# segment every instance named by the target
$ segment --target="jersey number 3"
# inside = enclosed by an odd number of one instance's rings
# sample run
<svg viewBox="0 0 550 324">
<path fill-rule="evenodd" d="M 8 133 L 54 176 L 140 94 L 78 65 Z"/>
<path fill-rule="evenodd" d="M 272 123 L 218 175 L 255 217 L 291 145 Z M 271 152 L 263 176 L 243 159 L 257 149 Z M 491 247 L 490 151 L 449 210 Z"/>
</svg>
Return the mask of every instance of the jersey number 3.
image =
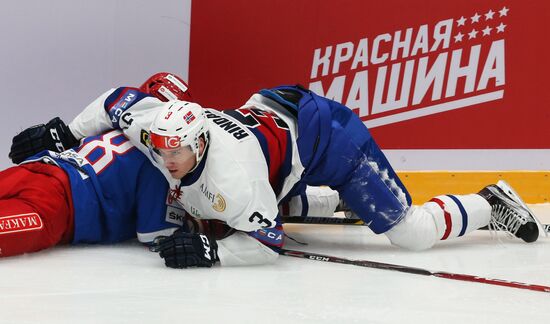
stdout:
<svg viewBox="0 0 550 324">
<path fill-rule="evenodd" d="M 258 212 L 254 212 L 249 219 L 249 222 L 253 223 L 257 221 L 254 220 L 258 219 L 257 222 L 259 224 L 266 224 L 261 226 L 263 227 L 272 227 L 272 222 L 267 219 L 266 219 Z"/>
</svg>

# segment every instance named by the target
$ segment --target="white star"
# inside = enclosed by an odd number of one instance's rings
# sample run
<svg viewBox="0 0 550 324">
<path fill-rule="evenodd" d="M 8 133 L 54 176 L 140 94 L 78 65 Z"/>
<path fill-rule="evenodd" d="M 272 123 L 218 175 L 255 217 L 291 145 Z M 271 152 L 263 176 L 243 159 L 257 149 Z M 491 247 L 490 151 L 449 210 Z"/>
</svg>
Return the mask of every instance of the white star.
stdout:
<svg viewBox="0 0 550 324">
<path fill-rule="evenodd" d="M 492 29 L 492 28 L 489 27 L 489 26 L 485 26 L 487 27 L 482 31 L 484 36 L 486 35 L 490 35 L 490 33 Z"/>
<path fill-rule="evenodd" d="M 457 26 L 464 26 L 466 20 L 462 15 L 461 18 L 457 20 Z"/>
<path fill-rule="evenodd" d="M 471 17 L 472 23 L 475 23 L 479 21 L 480 15 L 479 16 L 477 12 L 474 14 L 475 15 Z"/>
<path fill-rule="evenodd" d="M 469 34 L 468 32 L 469 38 L 470 39 L 471 39 L 475 38 L 478 32 L 478 30 L 477 32 L 474 28 Z"/>
<path fill-rule="evenodd" d="M 499 11 L 500 17 L 507 16 L 507 11 L 508 13 L 509 9 L 505 7 L 504 7 Z"/>
<path fill-rule="evenodd" d="M 491 10 L 489 10 L 485 15 L 484 13 L 485 17 L 485 20 L 488 20 L 493 19 L 493 15 L 496 13 Z"/>
<path fill-rule="evenodd" d="M 506 26 L 507 25 L 505 25 L 501 22 L 499 26 L 495 27 L 497 28 L 497 33 L 504 32 L 504 30 Z"/>
<path fill-rule="evenodd" d="M 455 43 L 457 42 L 461 42 L 464 35 L 460 32 L 455 36 L 454 35 Z"/>
</svg>

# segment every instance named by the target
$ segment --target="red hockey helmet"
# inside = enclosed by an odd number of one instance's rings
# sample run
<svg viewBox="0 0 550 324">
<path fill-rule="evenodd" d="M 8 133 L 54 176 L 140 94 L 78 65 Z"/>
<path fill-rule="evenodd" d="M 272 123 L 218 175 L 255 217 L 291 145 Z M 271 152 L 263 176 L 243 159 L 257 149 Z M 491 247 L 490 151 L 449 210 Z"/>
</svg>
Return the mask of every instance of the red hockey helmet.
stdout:
<svg viewBox="0 0 550 324">
<path fill-rule="evenodd" d="M 171 100 L 176 100 L 191 101 L 191 96 L 187 84 L 179 77 L 174 74 L 165 72 L 161 72 L 151 76 L 147 81 L 140 86 L 140 91 L 154 96 L 164 102 Z"/>
</svg>

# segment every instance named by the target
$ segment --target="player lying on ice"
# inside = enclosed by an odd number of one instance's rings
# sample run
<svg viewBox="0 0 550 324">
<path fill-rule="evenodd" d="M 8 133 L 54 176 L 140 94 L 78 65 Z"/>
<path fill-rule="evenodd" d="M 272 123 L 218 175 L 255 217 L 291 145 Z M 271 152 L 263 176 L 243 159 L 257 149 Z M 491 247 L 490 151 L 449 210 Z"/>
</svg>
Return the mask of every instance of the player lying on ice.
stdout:
<svg viewBox="0 0 550 324">
<path fill-rule="evenodd" d="M 41 250 L 58 244 L 69 243 L 113 243 L 136 237 L 136 233 L 141 242 L 150 242 L 159 234 L 170 235 L 181 226 L 184 213 L 176 202 L 165 201 L 168 185 L 159 170 L 152 166 L 146 157 L 130 143 L 120 130 L 112 130 L 100 135 L 86 138 L 81 142 L 75 139 L 60 119 L 54 119 L 47 124 L 31 127 L 15 137 L 10 156 L 14 162 L 22 164 L 0 172 L 0 256 L 4 257 Z M 174 97 L 189 99 L 185 88 L 179 88 L 166 73 L 154 75 L 144 83 L 140 89 L 165 101 Z M 41 150 L 47 147 L 61 149 L 75 147 L 61 153 Z M 26 156 L 41 152 L 23 162 Z M 37 142 L 28 142 L 31 138 L 40 140 Z"/>
<path fill-rule="evenodd" d="M 219 240 L 197 233 L 177 231 L 171 235 L 157 238 L 156 249 L 169 267 L 210 267 L 219 260 L 222 265 L 260 264 L 274 261 L 278 255 L 275 251 L 283 244 L 283 230 L 278 218 L 278 205 L 290 197 L 303 191 L 305 185 L 327 185 L 339 192 L 341 198 L 377 234 L 384 233 L 394 245 L 414 250 L 428 249 L 437 241 L 461 236 L 490 223 L 495 224 L 527 242 L 534 242 L 539 236 L 534 218 L 505 184 L 487 186 L 477 194 L 439 196 L 419 207 L 411 206 L 410 196 L 364 125 L 349 108 L 299 87 L 284 86 L 255 93 L 242 108 L 222 112 L 203 108 L 194 103 L 179 101 L 163 103 L 132 88 L 118 88 L 106 92 L 86 108 L 69 126 L 73 135 L 79 139 L 119 127 L 165 176 L 174 192 L 178 192 L 177 199 L 187 212 L 198 219 L 219 219 L 234 229 L 231 235 Z"/>
<path fill-rule="evenodd" d="M 150 163 L 143 153 L 136 149 L 119 130 L 111 130 L 101 135 L 88 137 L 80 141 L 76 140 L 60 119 L 54 119 L 47 124 L 31 127 L 15 137 L 9 157 L 21 165 L 0 172 L 0 257 L 4 257 L 33 252 L 64 243 L 114 243 L 137 237 L 142 243 L 151 243 L 158 235 L 169 235 L 181 227 L 190 231 L 200 229 L 214 236 L 223 235 L 226 228 L 219 223 L 207 221 L 190 221 L 173 196 L 168 194 L 168 185 L 161 172 Z M 140 91 L 151 94 L 163 101 L 176 98 L 190 100 L 187 86 L 180 78 L 168 73 L 160 73 L 152 76 L 140 87 Z M 338 202 L 337 194 L 318 188 L 310 188 L 309 201 L 313 214 L 325 209 L 323 215 L 330 215 Z M 60 152 L 48 151 L 43 149 L 61 150 L 74 146 L 73 149 Z M 296 210 L 299 204 L 291 204 L 291 209 Z"/>
</svg>

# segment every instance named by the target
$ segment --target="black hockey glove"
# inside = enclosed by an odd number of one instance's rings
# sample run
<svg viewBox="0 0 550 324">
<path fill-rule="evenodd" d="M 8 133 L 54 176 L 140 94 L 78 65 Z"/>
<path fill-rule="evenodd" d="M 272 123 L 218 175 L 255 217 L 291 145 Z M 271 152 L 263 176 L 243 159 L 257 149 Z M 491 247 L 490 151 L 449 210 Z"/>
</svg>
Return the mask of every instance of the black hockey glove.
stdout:
<svg viewBox="0 0 550 324">
<path fill-rule="evenodd" d="M 159 252 L 161 258 L 165 259 L 165 266 L 172 268 L 205 267 L 211 267 L 218 260 L 217 253 L 217 244 L 215 240 L 203 234 L 189 233 L 179 230 L 168 236 L 160 236 L 155 239 L 150 250 L 154 252 Z"/>
<path fill-rule="evenodd" d="M 67 125 L 57 116 L 46 124 L 41 124 L 30 127 L 18 134 L 13 138 L 9 156 L 13 163 L 18 164 L 29 157 L 44 150 L 48 150 L 61 152 L 78 145 L 79 141 L 74 136 Z"/>
</svg>

